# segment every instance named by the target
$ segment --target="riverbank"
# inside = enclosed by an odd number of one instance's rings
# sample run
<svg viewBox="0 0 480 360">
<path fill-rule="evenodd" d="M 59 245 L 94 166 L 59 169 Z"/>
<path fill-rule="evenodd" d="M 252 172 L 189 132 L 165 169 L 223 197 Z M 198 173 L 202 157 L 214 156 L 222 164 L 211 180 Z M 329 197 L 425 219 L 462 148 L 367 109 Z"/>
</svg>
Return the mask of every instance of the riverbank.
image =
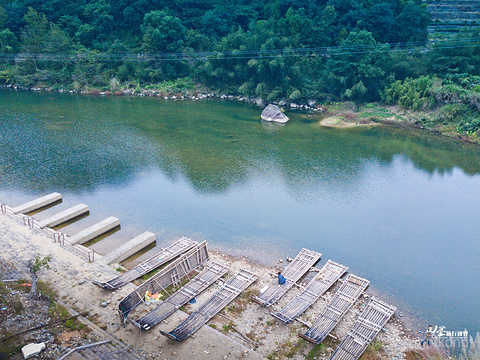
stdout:
<svg viewBox="0 0 480 360">
<path fill-rule="evenodd" d="M 454 139 L 475 144 L 480 144 L 480 138 L 474 133 L 463 133 L 458 131 L 454 125 L 436 122 L 437 111 L 417 111 L 400 108 L 396 105 L 385 105 L 378 103 L 357 104 L 352 102 L 340 102 L 325 104 L 315 99 L 297 102 L 289 102 L 283 99 L 279 99 L 268 102 L 259 97 L 254 98 L 211 91 L 203 87 L 193 88 L 187 90 L 173 86 L 161 86 L 153 89 L 137 87 L 107 90 L 94 88 L 75 90 L 58 87 L 28 87 L 13 85 L 0 85 L 0 89 L 10 89 L 16 91 L 50 92 L 102 96 L 156 97 L 168 101 L 179 101 L 186 100 L 195 101 L 209 99 L 227 100 L 248 103 L 261 108 L 271 103 L 290 111 L 303 110 L 309 121 L 316 121 L 322 126 L 338 128 L 350 128 L 360 126 L 371 126 L 383 124 L 408 127 L 431 132 Z"/>
<path fill-rule="evenodd" d="M 130 284 L 115 292 L 109 293 L 91 284 L 92 280 L 105 281 L 115 276 L 115 270 L 98 260 L 93 263 L 89 263 L 54 243 L 44 235 L 35 233 L 5 215 L 0 215 L 0 230 L 2 241 L 1 259 L 13 265 L 27 275 L 26 264 L 38 254 L 42 257 L 51 254 L 50 268 L 41 271 L 39 278 L 54 290 L 60 300 L 73 309 L 82 313 L 88 313 L 88 318 L 109 334 L 133 347 L 147 359 L 165 358 L 170 359 L 224 359 L 281 359 L 288 358 L 301 359 L 308 358 L 326 359 L 339 341 L 330 338 L 323 346 L 315 347 L 298 337 L 296 332 L 305 331 L 307 327 L 297 322 L 287 326 L 275 322 L 266 309 L 248 300 L 248 294 L 257 292 L 271 280 L 271 274 L 277 268 L 269 268 L 244 258 L 239 258 L 215 251 L 211 251 L 211 257 L 215 261 L 228 266 L 231 270 L 230 275 L 237 269 L 241 267 L 260 275 L 258 281 L 235 301 L 190 338 L 182 343 L 175 343 L 159 335 L 159 330 L 171 330 L 182 320 L 217 289 L 218 284 L 199 296 L 196 304 L 186 306 L 185 312 L 179 311 L 168 318 L 166 322 L 147 332 L 140 332 L 129 323 L 125 329 L 120 324 L 116 309 L 118 302 L 135 288 L 135 284 Z M 375 344 L 368 351 L 373 357 L 367 357 L 374 359 L 404 359 L 406 351 L 419 348 L 418 339 L 402 325 L 398 318 L 394 317 L 385 327 L 386 331 L 380 333 Z M 333 335 L 340 340 L 349 329 L 368 296 L 359 300 L 335 329 Z M 47 353 L 59 355 L 69 350 L 69 342 L 64 340 L 68 334 L 53 334 L 51 341 L 47 343 Z M 312 322 L 334 294 L 330 291 L 321 299 L 301 318 L 305 321 Z M 299 289 L 292 289 L 278 305 L 283 306 L 298 293 Z M 136 319 L 148 311 L 148 307 L 140 306 L 130 315 Z M 101 306 L 102 302 L 109 302 L 106 307 Z"/>
<path fill-rule="evenodd" d="M 341 102 L 322 107 L 323 112 L 320 114 L 319 124 L 323 126 L 342 128 L 382 124 L 407 127 L 430 132 L 446 137 L 474 144 L 480 144 L 480 138 L 474 133 L 469 134 L 459 132 L 453 124 L 447 124 L 436 121 L 438 111 L 433 110 L 427 111 L 416 111 L 402 108 L 397 105 L 385 105 L 378 103 L 357 104 L 350 102 Z"/>
<path fill-rule="evenodd" d="M 14 85 L 0 85 L 0 89 L 9 89 L 17 91 L 51 92 L 101 96 L 123 96 L 146 97 L 156 97 L 165 100 L 175 101 L 186 100 L 193 100 L 193 101 L 216 98 L 222 100 L 227 100 L 244 102 L 253 104 L 260 107 L 263 107 L 271 103 L 294 110 L 308 110 L 321 113 L 323 109 L 318 100 L 312 99 L 305 102 L 288 102 L 282 99 L 268 102 L 260 97 L 250 97 L 239 95 L 234 95 L 218 91 L 213 91 L 201 86 L 194 87 L 187 90 L 173 86 L 158 86 L 153 88 L 141 87 L 125 87 L 109 90 L 94 88 L 78 89 L 78 90 L 59 87 L 41 87 L 39 86 L 29 87 Z"/>
</svg>

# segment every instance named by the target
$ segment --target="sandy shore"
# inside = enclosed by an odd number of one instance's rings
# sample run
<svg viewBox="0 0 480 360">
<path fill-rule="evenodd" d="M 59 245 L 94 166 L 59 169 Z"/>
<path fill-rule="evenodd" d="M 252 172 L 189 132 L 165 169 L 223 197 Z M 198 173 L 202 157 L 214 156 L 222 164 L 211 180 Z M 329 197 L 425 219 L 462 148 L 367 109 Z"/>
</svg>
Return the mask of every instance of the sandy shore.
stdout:
<svg viewBox="0 0 480 360">
<path fill-rule="evenodd" d="M 125 328 L 121 326 L 117 312 L 117 306 L 121 299 L 132 291 L 136 286 L 130 283 L 114 293 L 108 292 L 93 285 L 92 280 L 106 281 L 119 274 L 100 259 L 90 263 L 56 244 L 47 236 L 34 232 L 9 216 L 0 214 L 0 236 L 2 247 L 0 258 L 27 272 L 26 263 L 38 254 L 42 256 L 51 255 L 50 268 L 41 271 L 39 277 L 57 291 L 60 299 L 72 308 L 80 312 L 86 311 L 98 326 L 124 343 L 131 346 L 148 359 L 281 359 L 285 358 L 302 359 L 312 350 L 313 346 L 297 337 L 297 333 L 306 331 L 307 327 L 299 322 L 287 325 L 277 322 L 269 314 L 268 310 L 248 300 L 246 296 L 238 298 L 226 309 L 216 316 L 191 337 L 181 343 L 171 341 L 159 334 L 159 330 L 170 330 L 177 326 L 188 314 L 179 310 L 149 332 L 140 331 L 130 323 Z M 378 338 L 383 344 L 382 357 L 386 359 L 402 359 L 404 351 L 418 348 L 418 340 L 407 332 L 398 319 L 393 317 L 385 327 L 386 331 L 379 334 Z M 227 276 L 231 276 L 240 267 L 255 273 L 260 277 L 248 291 L 258 291 L 272 279 L 271 274 L 277 269 L 265 267 L 243 258 L 234 257 L 211 250 L 211 257 L 214 261 L 227 265 L 231 270 Z M 345 335 L 364 305 L 365 298 L 361 298 L 332 332 L 338 340 Z M 312 323 L 334 293 L 330 290 L 325 296 L 318 301 L 302 316 L 302 320 Z M 198 297 L 197 303 L 186 307 L 187 312 L 193 311 L 211 295 L 220 285 L 216 284 Z M 330 338 L 321 352 L 314 355 L 318 359 L 327 358 L 339 341 Z M 301 291 L 295 287 L 287 293 L 278 305 L 283 306 Z M 129 315 L 137 319 L 149 310 L 149 306 L 141 305 Z M 107 307 L 102 307 L 101 302 L 112 300 Z"/>
<path fill-rule="evenodd" d="M 369 126 L 376 126 L 380 125 L 378 123 L 370 122 L 363 123 L 355 122 L 349 122 L 339 117 L 335 116 L 331 116 L 326 118 L 319 121 L 320 126 L 339 128 L 346 128 L 362 126 L 362 127 Z"/>
</svg>

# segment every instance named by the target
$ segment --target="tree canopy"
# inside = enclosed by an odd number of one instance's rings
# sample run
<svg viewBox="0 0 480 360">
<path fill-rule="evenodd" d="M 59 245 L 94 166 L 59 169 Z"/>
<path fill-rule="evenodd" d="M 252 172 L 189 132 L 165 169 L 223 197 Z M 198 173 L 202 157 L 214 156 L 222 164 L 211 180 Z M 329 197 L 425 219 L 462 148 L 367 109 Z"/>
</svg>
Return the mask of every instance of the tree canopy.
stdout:
<svg viewBox="0 0 480 360">
<path fill-rule="evenodd" d="M 16 54 L 15 58 L 4 57 L 0 64 L 0 82 L 13 82 L 26 85 L 39 84 L 50 86 L 60 83 L 77 89 L 86 86 L 108 87 L 117 82 L 146 85 L 181 78 L 188 78 L 214 89 L 272 100 L 282 98 L 291 100 L 326 97 L 336 99 L 377 100 L 386 85 L 412 75 L 408 67 L 392 60 L 394 44 L 412 42 L 426 44 L 429 15 L 422 0 L 263 0 L 257 1 L 233 0 L 115 0 L 0 0 L 0 51 L 5 54 Z M 451 72 L 456 68 L 460 71 L 471 71 L 467 60 L 455 59 L 444 51 L 449 60 L 433 62 L 428 66 L 428 71 Z M 55 61 L 31 56 L 34 54 L 57 54 Z M 417 53 L 402 61 L 424 61 L 425 56 Z M 473 56 L 471 48 L 464 56 Z"/>
</svg>

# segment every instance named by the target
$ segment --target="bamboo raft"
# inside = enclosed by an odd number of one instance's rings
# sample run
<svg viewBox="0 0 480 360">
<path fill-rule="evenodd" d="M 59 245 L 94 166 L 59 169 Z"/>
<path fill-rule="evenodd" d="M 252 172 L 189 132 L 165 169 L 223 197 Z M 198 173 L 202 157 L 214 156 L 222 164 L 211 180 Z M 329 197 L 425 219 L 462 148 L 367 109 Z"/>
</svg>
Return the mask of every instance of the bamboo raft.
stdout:
<svg viewBox="0 0 480 360">
<path fill-rule="evenodd" d="M 193 248 L 168 265 L 158 273 L 146 281 L 123 299 L 119 304 L 118 308 L 121 320 L 124 326 L 126 319 L 132 310 L 140 304 L 144 302 L 146 292 L 157 293 L 162 291 L 166 292 L 166 288 L 173 284 L 177 284 L 185 277 L 209 260 L 209 256 L 206 243 L 205 241 L 193 247 Z"/>
<path fill-rule="evenodd" d="M 163 249 L 157 254 L 117 277 L 112 279 L 107 282 L 101 282 L 93 281 L 94 284 L 106 290 L 114 290 L 154 270 L 189 250 L 199 243 L 187 238 L 183 237 L 171 245 L 164 249 Z"/>
<path fill-rule="evenodd" d="M 351 274 L 349 274 L 342 285 L 337 291 L 330 302 L 319 317 L 307 331 L 305 334 L 299 334 L 299 336 L 315 344 L 320 344 L 343 317 L 369 285 L 369 281 Z"/>
<path fill-rule="evenodd" d="M 228 268 L 216 263 L 212 263 L 208 265 L 198 274 L 184 286 L 166 300 L 161 303 L 154 309 L 137 321 L 130 319 L 133 324 L 142 330 L 148 330 L 159 323 L 199 294 L 228 272 Z"/>
<path fill-rule="evenodd" d="M 375 299 L 372 299 L 345 337 L 334 352 L 330 358 L 330 360 L 357 360 L 363 353 L 371 341 L 375 339 L 375 338 L 394 313 L 396 309 L 395 307 Z"/>
<path fill-rule="evenodd" d="M 161 334 L 175 341 L 182 341 L 191 335 L 225 307 L 257 279 L 257 275 L 245 270 L 241 269 L 230 279 L 208 300 L 196 311 L 189 316 L 178 326 L 170 332 L 160 331 Z"/>
<path fill-rule="evenodd" d="M 251 296 L 251 299 L 256 302 L 267 307 L 271 306 L 275 303 L 298 281 L 313 267 L 323 254 L 303 248 L 295 258 L 285 269 L 282 273 L 286 280 L 285 284 L 278 284 L 277 279 L 273 280 L 265 291 L 258 296 Z"/>
<path fill-rule="evenodd" d="M 293 299 L 284 307 L 279 311 L 275 313 L 271 313 L 271 315 L 286 324 L 294 320 L 310 307 L 314 303 L 346 272 L 348 268 L 342 265 L 329 260 L 322 268 L 319 273 L 315 276 L 301 293 Z"/>
</svg>

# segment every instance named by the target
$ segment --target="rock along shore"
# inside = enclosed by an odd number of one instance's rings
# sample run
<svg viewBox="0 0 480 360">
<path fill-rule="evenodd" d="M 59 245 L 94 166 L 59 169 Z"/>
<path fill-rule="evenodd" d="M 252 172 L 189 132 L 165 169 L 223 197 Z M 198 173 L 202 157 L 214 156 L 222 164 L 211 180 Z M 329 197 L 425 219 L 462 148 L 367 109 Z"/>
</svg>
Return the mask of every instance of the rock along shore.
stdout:
<svg viewBox="0 0 480 360">
<path fill-rule="evenodd" d="M 265 100 L 259 97 L 254 98 L 238 95 L 234 95 L 223 93 L 191 91 L 185 92 L 167 92 L 160 90 L 154 90 L 142 88 L 137 89 L 121 89 L 109 91 L 103 91 L 98 89 L 78 90 L 54 89 L 50 87 L 30 87 L 15 85 L 0 85 L 0 89 L 9 89 L 19 91 L 53 92 L 60 93 L 81 94 L 88 95 L 111 96 L 125 96 L 148 97 L 157 97 L 166 100 L 172 101 L 191 100 L 195 101 L 204 99 L 215 98 L 223 100 L 232 100 L 250 103 L 262 108 L 267 105 Z M 300 103 L 290 102 L 283 99 L 268 102 L 283 107 L 287 107 L 293 110 L 308 110 L 322 112 L 322 107 L 316 99 L 310 99 L 306 102 Z"/>
</svg>

